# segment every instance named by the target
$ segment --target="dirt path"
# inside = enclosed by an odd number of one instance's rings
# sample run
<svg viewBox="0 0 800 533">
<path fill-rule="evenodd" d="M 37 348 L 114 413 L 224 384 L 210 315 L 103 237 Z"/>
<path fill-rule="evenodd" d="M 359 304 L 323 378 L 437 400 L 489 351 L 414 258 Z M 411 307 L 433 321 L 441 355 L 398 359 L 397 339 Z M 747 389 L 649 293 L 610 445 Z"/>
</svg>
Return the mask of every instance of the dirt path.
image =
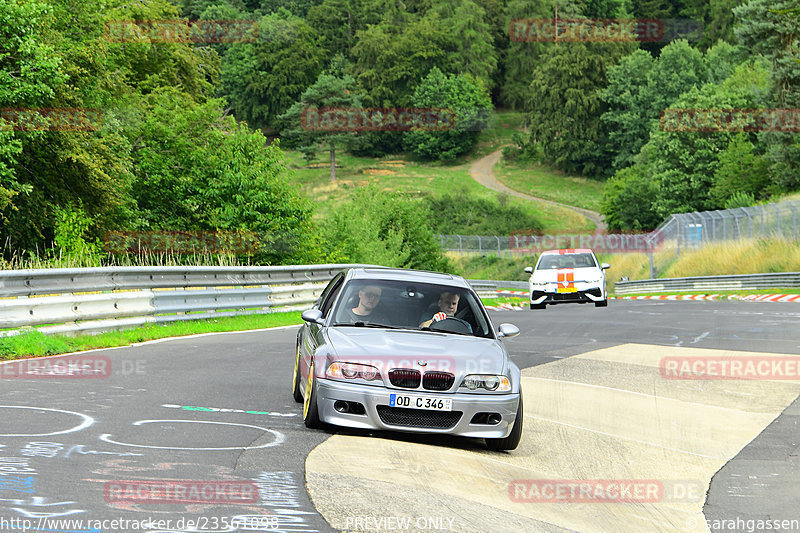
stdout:
<svg viewBox="0 0 800 533">
<path fill-rule="evenodd" d="M 498 150 L 473 162 L 470 168 L 470 174 L 477 182 L 486 187 L 495 191 L 504 193 L 532 201 L 536 201 L 567 208 L 576 212 L 592 221 L 596 226 L 596 230 L 606 231 L 607 227 L 601 214 L 590 210 L 568 205 L 553 201 L 532 196 L 525 194 L 510 188 L 496 179 L 493 172 L 493 168 L 502 156 L 502 150 Z"/>
</svg>

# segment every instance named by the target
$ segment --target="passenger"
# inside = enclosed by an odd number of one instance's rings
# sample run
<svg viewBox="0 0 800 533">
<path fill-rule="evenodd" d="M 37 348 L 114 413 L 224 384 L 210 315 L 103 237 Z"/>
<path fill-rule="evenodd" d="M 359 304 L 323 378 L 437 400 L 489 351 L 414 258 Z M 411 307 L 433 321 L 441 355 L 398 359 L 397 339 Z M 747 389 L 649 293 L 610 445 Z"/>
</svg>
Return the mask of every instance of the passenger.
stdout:
<svg viewBox="0 0 800 533">
<path fill-rule="evenodd" d="M 376 321 L 374 312 L 380 301 L 382 290 L 380 286 L 374 285 L 367 285 L 358 291 L 359 303 L 355 308 L 343 310 L 342 321 L 351 323 L 362 322 Z"/>
</svg>

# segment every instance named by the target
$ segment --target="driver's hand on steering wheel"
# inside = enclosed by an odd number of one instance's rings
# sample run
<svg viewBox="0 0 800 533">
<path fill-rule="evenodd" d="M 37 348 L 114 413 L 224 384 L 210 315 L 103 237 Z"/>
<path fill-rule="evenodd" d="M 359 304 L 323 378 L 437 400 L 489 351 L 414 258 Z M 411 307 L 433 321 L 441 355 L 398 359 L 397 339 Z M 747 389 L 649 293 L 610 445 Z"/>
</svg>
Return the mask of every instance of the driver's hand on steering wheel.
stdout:
<svg viewBox="0 0 800 533">
<path fill-rule="evenodd" d="M 434 322 L 442 320 L 445 320 L 447 317 L 446 313 L 442 312 L 437 312 L 439 313 L 434 314 L 432 318 L 433 323 Z"/>
</svg>

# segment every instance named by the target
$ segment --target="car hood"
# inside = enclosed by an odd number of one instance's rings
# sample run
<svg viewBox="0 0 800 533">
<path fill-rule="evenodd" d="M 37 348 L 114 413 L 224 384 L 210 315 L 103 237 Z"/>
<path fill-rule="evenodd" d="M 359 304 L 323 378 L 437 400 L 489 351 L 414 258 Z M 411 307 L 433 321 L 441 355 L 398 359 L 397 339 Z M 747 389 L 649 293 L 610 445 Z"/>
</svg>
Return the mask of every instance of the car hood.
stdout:
<svg viewBox="0 0 800 533">
<path fill-rule="evenodd" d="M 538 270 L 533 273 L 531 277 L 531 282 L 538 282 L 555 283 L 559 281 L 558 274 L 566 274 L 567 279 L 572 274 L 572 281 L 578 282 L 585 281 L 593 281 L 602 277 L 603 273 L 598 267 L 584 267 L 582 268 L 572 268 L 556 269 Z"/>
<path fill-rule="evenodd" d="M 507 367 L 508 358 L 506 350 L 498 340 L 467 336 L 408 330 L 344 327 L 331 327 L 327 331 L 331 356 L 341 361 L 360 362 L 373 361 L 384 369 L 395 368 L 416 368 L 422 370 L 443 370 L 453 372 L 458 376 L 470 373 L 486 373 L 499 374 L 504 373 Z M 425 366 L 419 365 L 420 361 L 426 362 Z"/>
</svg>

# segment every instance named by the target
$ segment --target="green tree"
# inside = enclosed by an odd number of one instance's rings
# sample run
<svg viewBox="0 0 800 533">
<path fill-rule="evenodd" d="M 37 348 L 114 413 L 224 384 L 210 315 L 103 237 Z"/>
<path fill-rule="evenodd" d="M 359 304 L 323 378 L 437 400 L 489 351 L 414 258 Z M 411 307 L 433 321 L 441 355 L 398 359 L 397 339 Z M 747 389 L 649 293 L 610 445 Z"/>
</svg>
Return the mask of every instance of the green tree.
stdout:
<svg viewBox="0 0 800 533">
<path fill-rule="evenodd" d="M 684 40 L 678 40 L 666 46 L 657 60 L 652 59 L 648 52 L 638 50 L 622 59 L 619 64 L 609 68 L 607 87 L 600 89 L 598 94 L 608 105 L 608 109 L 601 118 L 609 126 L 609 139 L 614 156 L 613 165 L 617 170 L 633 163 L 634 158 L 649 138 L 649 132 L 660 114 L 683 93 L 694 87 L 699 87 L 708 80 L 708 68 L 701 53 L 692 47 Z M 716 57 L 723 55 L 727 49 L 721 47 Z M 724 65 L 718 65 L 718 69 L 722 70 Z"/>
<path fill-rule="evenodd" d="M 222 92 L 228 99 L 237 118 L 244 120 L 257 127 L 275 127 L 274 120 L 289 108 L 314 81 L 322 70 L 325 57 L 318 45 L 316 32 L 302 19 L 294 18 L 287 12 L 265 15 L 258 22 L 258 35 L 267 35 L 270 39 L 258 39 L 254 42 L 236 43 L 229 47 L 224 57 L 222 73 Z"/>
<path fill-rule="evenodd" d="M 651 132 L 650 140 L 644 149 L 649 171 L 660 189 L 654 205 L 661 216 L 679 212 L 714 209 L 719 205 L 711 193 L 712 182 L 719 166 L 720 154 L 728 147 L 734 133 L 730 131 L 704 131 L 703 123 L 684 128 L 680 127 L 675 128 L 655 129 Z M 675 109 L 698 110 L 731 109 L 751 109 L 763 105 L 763 94 L 769 83 L 769 68 L 762 62 L 750 62 L 737 68 L 732 76 L 719 85 L 707 84 L 700 89 L 693 88 L 682 96 L 671 106 Z"/>
<path fill-rule="evenodd" d="M 610 107 L 600 118 L 608 125 L 609 139 L 614 153 L 613 168 L 620 169 L 632 164 L 634 158 L 648 139 L 653 120 L 657 118 L 658 110 L 653 107 L 650 81 L 654 79 L 651 74 L 656 62 L 648 51 L 638 50 L 620 60 L 619 64 L 608 68 L 608 86 L 598 92 L 601 97 Z"/>
<path fill-rule="evenodd" d="M 443 124 L 445 131 L 428 131 L 416 129 L 406 133 L 404 140 L 405 147 L 423 159 L 438 159 L 444 161 L 451 161 L 456 157 L 469 151 L 475 146 L 481 126 L 485 123 L 492 108 L 490 98 L 485 88 L 471 80 L 468 75 L 445 75 L 435 66 L 422 81 L 415 91 L 412 102 L 415 107 L 425 108 L 448 109 L 453 112 L 451 124 Z"/>
<path fill-rule="evenodd" d="M 265 242 L 287 243 L 286 235 L 292 235 L 296 243 L 292 248 L 272 249 L 264 245 L 256 258 L 261 263 L 288 263 L 313 259 L 310 255 L 316 248 L 310 217 L 310 206 L 288 184 L 285 158 L 275 144 L 268 145 L 263 135 L 235 122 L 231 116 L 223 116 L 220 101 L 212 100 L 199 105 L 188 96 L 171 89 L 165 89 L 147 96 L 147 113 L 130 133 L 141 140 L 135 152 L 136 181 L 133 193 L 138 205 L 141 229 L 252 231 Z"/>
<path fill-rule="evenodd" d="M 768 161 L 763 155 L 755 153 L 755 147 L 749 138 L 750 134 L 738 134 L 731 139 L 726 149 L 719 155 L 719 164 L 715 172 L 711 194 L 719 206 L 725 206 L 728 200 L 738 193 L 750 195 L 755 199 L 762 199 L 768 196 L 769 188 Z"/>
<path fill-rule="evenodd" d="M 535 66 L 540 63 L 545 52 L 553 44 L 542 42 L 524 42 L 526 25 L 522 21 L 528 18 L 536 18 L 553 16 L 544 0 L 510 0 L 506 9 L 504 26 L 509 33 L 509 42 L 500 59 L 500 67 L 503 73 L 503 82 L 500 89 L 499 100 L 501 105 L 517 110 L 526 109 L 530 98 L 530 85 L 535 75 Z"/>
<path fill-rule="evenodd" d="M 337 145 L 344 148 L 352 142 L 355 132 L 346 132 L 332 131 L 325 126 L 325 108 L 331 108 L 345 111 L 357 109 L 362 107 L 360 96 L 355 91 L 355 83 L 352 77 L 347 75 L 342 77 L 332 74 L 324 73 L 319 76 L 314 84 L 303 92 L 299 100 L 291 106 L 287 112 L 280 116 L 278 121 L 282 128 L 281 135 L 290 145 L 299 149 L 309 155 L 316 151 L 316 145 L 323 144 L 328 148 L 330 155 L 330 180 L 335 182 L 335 153 Z"/>
<path fill-rule="evenodd" d="M 487 15 L 485 9 L 471 0 L 465 0 L 454 4 L 449 0 L 437 0 L 432 11 L 440 17 L 443 29 L 449 33 L 454 43 L 453 48 L 447 63 L 455 73 L 464 74 L 469 74 L 480 80 L 487 88 L 491 89 L 498 60 L 491 28 L 486 20 Z"/>
<path fill-rule="evenodd" d="M 608 108 L 597 91 L 607 84 L 606 69 L 614 64 L 631 49 L 630 43 L 605 43 L 587 44 L 578 42 L 561 44 L 549 49 L 537 69 L 530 87 L 530 129 L 532 142 L 541 144 L 545 157 L 565 172 L 602 176 L 609 173 L 612 155 L 605 126 L 600 118 Z"/>
<path fill-rule="evenodd" d="M 339 53 L 349 54 L 356 41 L 356 33 L 371 24 L 378 24 L 380 20 L 380 14 L 370 6 L 366 0 L 323 0 L 323 2 L 309 9 L 306 20 L 310 26 L 316 29 L 320 37 L 319 44 L 326 49 L 330 58 Z"/>
<path fill-rule="evenodd" d="M 429 71 L 436 66 L 446 72 L 455 72 L 447 61 L 454 42 L 435 17 L 419 19 L 411 22 L 406 27 L 395 27 L 384 24 L 370 26 L 356 33 L 356 42 L 351 52 L 353 63 L 350 72 L 365 95 L 364 104 L 373 107 L 406 107 L 410 105 L 415 88 Z"/>
<path fill-rule="evenodd" d="M 609 230 L 618 231 L 626 230 L 633 231 L 648 231 L 654 229 L 661 222 L 662 218 L 649 200 L 657 196 L 658 188 L 648 173 L 647 167 L 643 165 L 635 165 L 618 171 L 613 177 L 608 180 L 604 189 L 602 208 Z"/>
<path fill-rule="evenodd" d="M 733 10 L 738 23 L 734 30 L 739 42 L 745 47 L 768 58 L 771 63 L 772 84 L 770 105 L 777 108 L 800 108 L 800 61 L 798 61 L 798 35 L 800 35 L 800 17 L 790 15 L 797 5 L 795 0 L 751 0 Z M 770 163 L 770 178 L 777 190 L 793 190 L 800 186 L 800 175 L 797 171 L 800 166 L 800 135 L 796 133 L 776 132 L 762 132 L 759 137 L 759 142 L 768 146 L 766 155 Z"/>
</svg>

